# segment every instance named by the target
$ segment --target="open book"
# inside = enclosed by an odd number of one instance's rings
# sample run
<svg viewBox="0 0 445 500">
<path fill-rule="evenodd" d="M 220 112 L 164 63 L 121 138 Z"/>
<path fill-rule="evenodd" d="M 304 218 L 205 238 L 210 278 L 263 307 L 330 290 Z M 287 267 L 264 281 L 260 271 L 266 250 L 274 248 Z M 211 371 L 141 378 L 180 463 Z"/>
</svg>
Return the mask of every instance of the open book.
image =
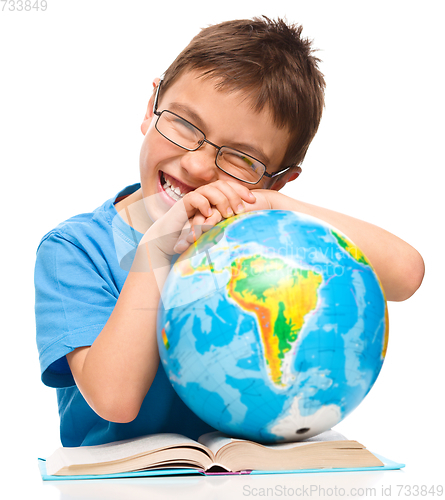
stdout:
<svg viewBox="0 0 445 500">
<path fill-rule="evenodd" d="M 272 471 L 310 469 L 363 468 L 383 467 L 385 464 L 357 441 L 346 440 L 340 433 L 330 430 L 305 441 L 267 445 L 262 445 L 251 441 L 231 438 L 219 432 L 212 432 L 201 436 L 198 442 L 178 434 L 155 434 L 128 440 L 115 442 L 102 445 L 71 448 L 60 448 L 46 460 L 46 471 L 48 475 L 64 476 L 117 474 L 135 471 L 147 471 L 159 469 L 188 469 L 209 472 L 234 472 L 255 470 L 262 471 Z"/>
</svg>

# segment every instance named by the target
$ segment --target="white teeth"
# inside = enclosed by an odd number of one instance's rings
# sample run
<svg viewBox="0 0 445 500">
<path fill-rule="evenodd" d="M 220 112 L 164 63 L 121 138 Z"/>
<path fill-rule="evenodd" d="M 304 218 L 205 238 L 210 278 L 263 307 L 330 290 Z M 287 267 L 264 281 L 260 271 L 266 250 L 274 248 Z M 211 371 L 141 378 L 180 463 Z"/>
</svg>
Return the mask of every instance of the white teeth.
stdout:
<svg viewBox="0 0 445 500">
<path fill-rule="evenodd" d="M 165 191 L 170 197 L 176 201 L 178 201 L 183 197 L 178 195 L 168 187 Z"/>
<path fill-rule="evenodd" d="M 174 188 L 170 182 L 163 176 L 165 183 L 163 186 L 164 191 L 173 199 L 176 201 L 180 200 L 184 195 L 185 194 L 182 194 L 179 188 L 179 187 Z"/>
</svg>

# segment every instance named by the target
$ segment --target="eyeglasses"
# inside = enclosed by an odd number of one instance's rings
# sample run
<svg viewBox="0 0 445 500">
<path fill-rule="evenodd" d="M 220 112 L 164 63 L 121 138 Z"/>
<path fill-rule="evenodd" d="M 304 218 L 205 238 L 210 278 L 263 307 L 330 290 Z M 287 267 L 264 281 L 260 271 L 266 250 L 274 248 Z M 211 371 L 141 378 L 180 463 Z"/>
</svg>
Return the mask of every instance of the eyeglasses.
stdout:
<svg viewBox="0 0 445 500">
<path fill-rule="evenodd" d="M 224 146 L 219 146 L 207 140 L 205 135 L 201 130 L 191 123 L 175 113 L 168 110 L 164 110 L 160 112 L 157 110 L 159 94 L 162 80 L 157 87 L 153 109 L 153 113 L 158 117 L 155 124 L 156 130 L 165 138 L 176 145 L 188 151 L 197 151 L 205 142 L 217 149 L 215 163 L 218 168 L 227 174 L 234 178 L 250 184 L 258 184 L 264 176 L 273 178 L 289 170 L 291 166 L 285 168 L 270 175 L 266 170 L 266 166 L 260 161 L 252 156 L 230 147 Z M 301 172 L 301 167 L 297 166 L 295 170 L 299 175 Z"/>
</svg>

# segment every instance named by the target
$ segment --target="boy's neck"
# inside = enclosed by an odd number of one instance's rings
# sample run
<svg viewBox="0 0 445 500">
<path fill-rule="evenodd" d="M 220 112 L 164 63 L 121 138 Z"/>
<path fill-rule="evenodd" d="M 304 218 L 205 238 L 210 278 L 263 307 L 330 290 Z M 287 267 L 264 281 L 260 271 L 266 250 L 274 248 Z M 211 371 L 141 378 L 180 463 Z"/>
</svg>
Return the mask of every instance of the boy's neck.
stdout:
<svg viewBox="0 0 445 500">
<path fill-rule="evenodd" d="M 121 218 L 130 226 L 134 229 L 143 234 L 146 232 L 153 223 L 148 216 L 144 203 L 142 195 L 142 190 L 138 189 L 130 195 L 119 201 L 115 204 L 115 208 Z"/>
</svg>

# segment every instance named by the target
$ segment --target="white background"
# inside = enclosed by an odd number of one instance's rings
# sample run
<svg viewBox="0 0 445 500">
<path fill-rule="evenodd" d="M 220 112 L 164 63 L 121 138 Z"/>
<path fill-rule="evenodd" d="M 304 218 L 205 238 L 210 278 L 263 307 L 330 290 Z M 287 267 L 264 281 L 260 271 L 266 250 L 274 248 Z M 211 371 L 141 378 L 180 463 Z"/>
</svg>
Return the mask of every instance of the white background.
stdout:
<svg viewBox="0 0 445 500">
<path fill-rule="evenodd" d="M 303 24 L 303 34 L 313 40 L 327 84 L 326 107 L 319 131 L 305 160 L 303 175 L 281 191 L 285 194 L 366 220 L 389 230 L 414 246 L 424 257 L 427 272 L 421 289 L 408 301 L 389 304 L 390 336 L 388 354 L 379 378 L 365 401 L 336 428 L 381 455 L 408 464 L 403 472 L 359 476 L 318 474 L 316 481 L 350 482 L 382 484 L 440 484 L 443 414 L 444 318 L 443 218 L 444 152 L 443 31 L 440 1 L 331 1 L 297 0 L 201 2 L 48 0 L 47 12 L 0 12 L 0 147 L 2 220 L 1 245 L 3 294 L 2 305 L 1 421 L 2 455 L 10 480 L 2 482 L 1 488 L 15 487 L 8 496 L 43 498 L 131 498 L 173 494 L 189 492 L 193 496 L 243 497 L 241 483 L 235 478 L 221 483 L 216 479 L 146 482 L 131 490 L 108 489 L 102 482 L 68 488 L 41 483 L 35 458 L 48 455 L 60 445 L 55 391 L 41 384 L 35 338 L 33 272 L 36 248 L 43 234 L 68 217 L 97 207 L 125 186 L 138 181 L 138 155 L 143 136 L 139 129 L 152 88 L 152 79 L 162 74 L 177 54 L 202 27 L 225 20 L 265 14 L 270 17 L 286 16 L 289 21 Z M 267 479 L 269 487 L 285 480 L 278 476 Z"/>
</svg>

